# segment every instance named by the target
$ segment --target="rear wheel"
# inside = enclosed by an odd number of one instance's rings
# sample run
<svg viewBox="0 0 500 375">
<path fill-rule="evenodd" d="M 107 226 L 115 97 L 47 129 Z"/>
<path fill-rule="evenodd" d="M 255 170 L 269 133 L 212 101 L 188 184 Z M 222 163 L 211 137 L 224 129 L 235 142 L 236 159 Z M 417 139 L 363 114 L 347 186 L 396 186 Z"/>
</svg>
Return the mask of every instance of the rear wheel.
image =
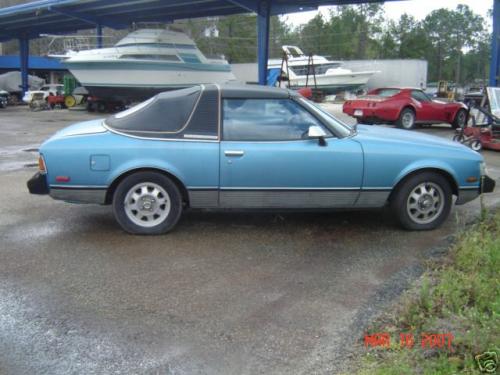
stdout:
<svg viewBox="0 0 500 375">
<path fill-rule="evenodd" d="M 442 175 L 432 172 L 423 172 L 410 177 L 399 186 L 391 203 L 392 209 L 399 222 L 405 229 L 412 230 L 428 230 L 437 228 L 445 221 L 448 216 L 451 209 L 452 197 L 452 191 L 449 182 Z"/>
<path fill-rule="evenodd" d="M 466 126 L 467 122 L 467 111 L 464 109 L 460 109 L 457 113 L 454 120 L 452 124 L 452 127 L 456 129 L 457 128 L 463 128 Z"/>
<path fill-rule="evenodd" d="M 127 177 L 119 184 L 113 197 L 113 209 L 116 219 L 123 229 L 128 232 L 134 234 L 159 234 L 166 233 L 173 229 L 180 217 L 182 212 L 182 198 L 178 188 L 172 180 L 162 174 L 154 172 L 138 172 Z"/>
<path fill-rule="evenodd" d="M 397 122 L 397 126 L 404 129 L 409 130 L 413 129 L 415 126 L 415 122 L 416 118 L 414 110 L 410 108 L 404 108 L 401 112 L 399 118 Z"/>
<path fill-rule="evenodd" d="M 453 136 L 453 141 L 459 142 L 461 143 L 463 142 L 465 138 L 463 134 L 457 134 Z"/>
<path fill-rule="evenodd" d="M 480 141 L 478 140 L 473 140 L 470 144 L 470 148 L 475 151 L 478 152 L 482 150 L 482 145 Z"/>
</svg>

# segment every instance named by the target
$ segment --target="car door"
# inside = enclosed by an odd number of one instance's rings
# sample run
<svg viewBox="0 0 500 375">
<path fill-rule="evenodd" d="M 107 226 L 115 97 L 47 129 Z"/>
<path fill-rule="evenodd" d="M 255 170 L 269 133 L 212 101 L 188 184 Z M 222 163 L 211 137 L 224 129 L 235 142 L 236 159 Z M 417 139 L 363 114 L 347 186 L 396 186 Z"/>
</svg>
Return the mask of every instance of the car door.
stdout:
<svg viewBox="0 0 500 375">
<path fill-rule="evenodd" d="M 417 121 L 430 122 L 439 122 L 445 120 L 445 114 L 442 105 L 433 101 L 430 97 L 420 90 L 412 90 L 411 94 L 412 98 L 416 100 L 420 107 L 417 111 L 416 118 Z"/>
<path fill-rule="evenodd" d="M 351 207 L 358 198 L 362 181 L 363 157 L 361 145 L 349 137 L 341 138 L 335 137 L 329 128 L 316 117 L 293 99 L 223 99 L 222 131 L 223 135 L 220 148 L 220 182 L 219 203 L 221 207 L 242 208 L 318 208 Z M 309 139 L 307 136 L 310 125 L 320 126 L 326 134 L 326 145 L 321 145 L 318 139 Z"/>
</svg>

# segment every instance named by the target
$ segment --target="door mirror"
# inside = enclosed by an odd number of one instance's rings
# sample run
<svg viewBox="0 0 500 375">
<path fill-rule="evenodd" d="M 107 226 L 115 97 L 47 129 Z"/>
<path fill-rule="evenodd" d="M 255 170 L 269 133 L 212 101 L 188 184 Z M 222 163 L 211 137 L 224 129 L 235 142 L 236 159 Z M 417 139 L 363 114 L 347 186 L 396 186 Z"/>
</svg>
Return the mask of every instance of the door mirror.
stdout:
<svg viewBox="0 0 500 375">
<path fill-rule="evenodd" d="M 326 146 L 325 136 L 327 135 L 324 130 L 320 126 L 316 125 L 310 125 L 308 131 L 308 138 L 311 139 L 318 139 L 319 145 L 322 146 Z"/>
</svg>

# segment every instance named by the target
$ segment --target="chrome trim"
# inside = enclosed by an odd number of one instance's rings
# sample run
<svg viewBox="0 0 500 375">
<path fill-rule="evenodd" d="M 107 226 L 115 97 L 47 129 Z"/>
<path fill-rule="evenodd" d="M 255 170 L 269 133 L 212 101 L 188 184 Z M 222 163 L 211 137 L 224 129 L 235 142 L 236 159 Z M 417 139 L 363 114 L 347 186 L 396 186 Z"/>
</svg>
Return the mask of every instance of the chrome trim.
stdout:
<svg viewBox="0 0 500 375">
<path fill-rule="evenodd" d="M 346 208 L 353 207 L 355 202 L 359 195 L 359 191 L 319 191 L 312 193 L 309 191 L 264 191 L 260 190 L 244 191 L 235 191 L 221 190 L 219 194 L 219 207 L 224 208 L 295 208 L 299 209 L 316 208 Z"/>
<path fill-rule="evenodd" d="M 220 190 L 234 190 L 253 191 L 257 190 L 270 191 L 288 191 L 286 190 L 295 191 L 330 191 L 328 190 L 335 191 L 358 191 L 362 190 L 358 187 L 221 187 Z"/>
<path fill-rule="evenodd" d="M 218 139 L 217 136 L 205 135 L 187 134 L 183 134 L 184 138 L 195 139 Z"/>
<path fill-rule="evenodd" d="M 172 138 L 168 138 L 145 137 L 133 135 L 121 132 L 106 126 L 107 129 L 111 132 L 124 136 L 137 139 L 146 140 L 162 141 L 175 142 L 201 142 L 218 143 L 219 141 L 220 140 L 215 140 L 193 139 Z"/>
<path fill-rule="evenodd" d="M 203 190 L 192 190 L 188 189 L 189 201 L 189 206 L 192 208 L 217 208 L 219 205 L 219 191 L 215 189 Z"/>
<path fill-rule="evenodd" d="M 458 190 L 479 190 L 480 188 L 479 184 L 478 186 L 459 186 Z"/>
<path fill-rule="evenodd" d="M 226 150 L 225 152 L 224 150 L 224 155 L 227 156 L 242 156 L 244 155 L 244 151 L 240 150 Z"/>
<path fill-rule="evenodd" d="M 392 190 L 364 191 L 362 190 L 354 206 L 354 207 L 358 208 L 372 208 L 383 207 L 387 202 L 389 196 Z"/>
</svg>

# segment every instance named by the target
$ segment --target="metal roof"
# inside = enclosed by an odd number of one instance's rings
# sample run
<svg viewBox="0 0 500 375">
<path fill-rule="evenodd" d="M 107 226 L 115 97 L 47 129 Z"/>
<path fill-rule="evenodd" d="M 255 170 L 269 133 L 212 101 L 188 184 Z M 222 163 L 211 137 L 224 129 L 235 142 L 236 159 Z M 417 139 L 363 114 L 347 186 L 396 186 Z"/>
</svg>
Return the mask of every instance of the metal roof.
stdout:
<svg viewBox="0 0 500 375">
<path fill-rule="evenodd" d="M 232 14 L 254 12 L 258 13 L 261 6 L 269 6 L 270 14 L 273 15 L 317 9 L 321 5 L 341 5 L 372 2 L 383 2 L 379 0 L 270 0 L 266 2 L 259 0 L 41 0 L 4 8 L 0 8 L 0 41 L 18 38 L 35 38 L 44 33 L 68 33 L 83 29 L 94 28 L 98 25 L 117 29 L 126 28 L 133 22 L 170 22 L 175 20 L 202 17 L 228 15 Z"/>
</svg>

